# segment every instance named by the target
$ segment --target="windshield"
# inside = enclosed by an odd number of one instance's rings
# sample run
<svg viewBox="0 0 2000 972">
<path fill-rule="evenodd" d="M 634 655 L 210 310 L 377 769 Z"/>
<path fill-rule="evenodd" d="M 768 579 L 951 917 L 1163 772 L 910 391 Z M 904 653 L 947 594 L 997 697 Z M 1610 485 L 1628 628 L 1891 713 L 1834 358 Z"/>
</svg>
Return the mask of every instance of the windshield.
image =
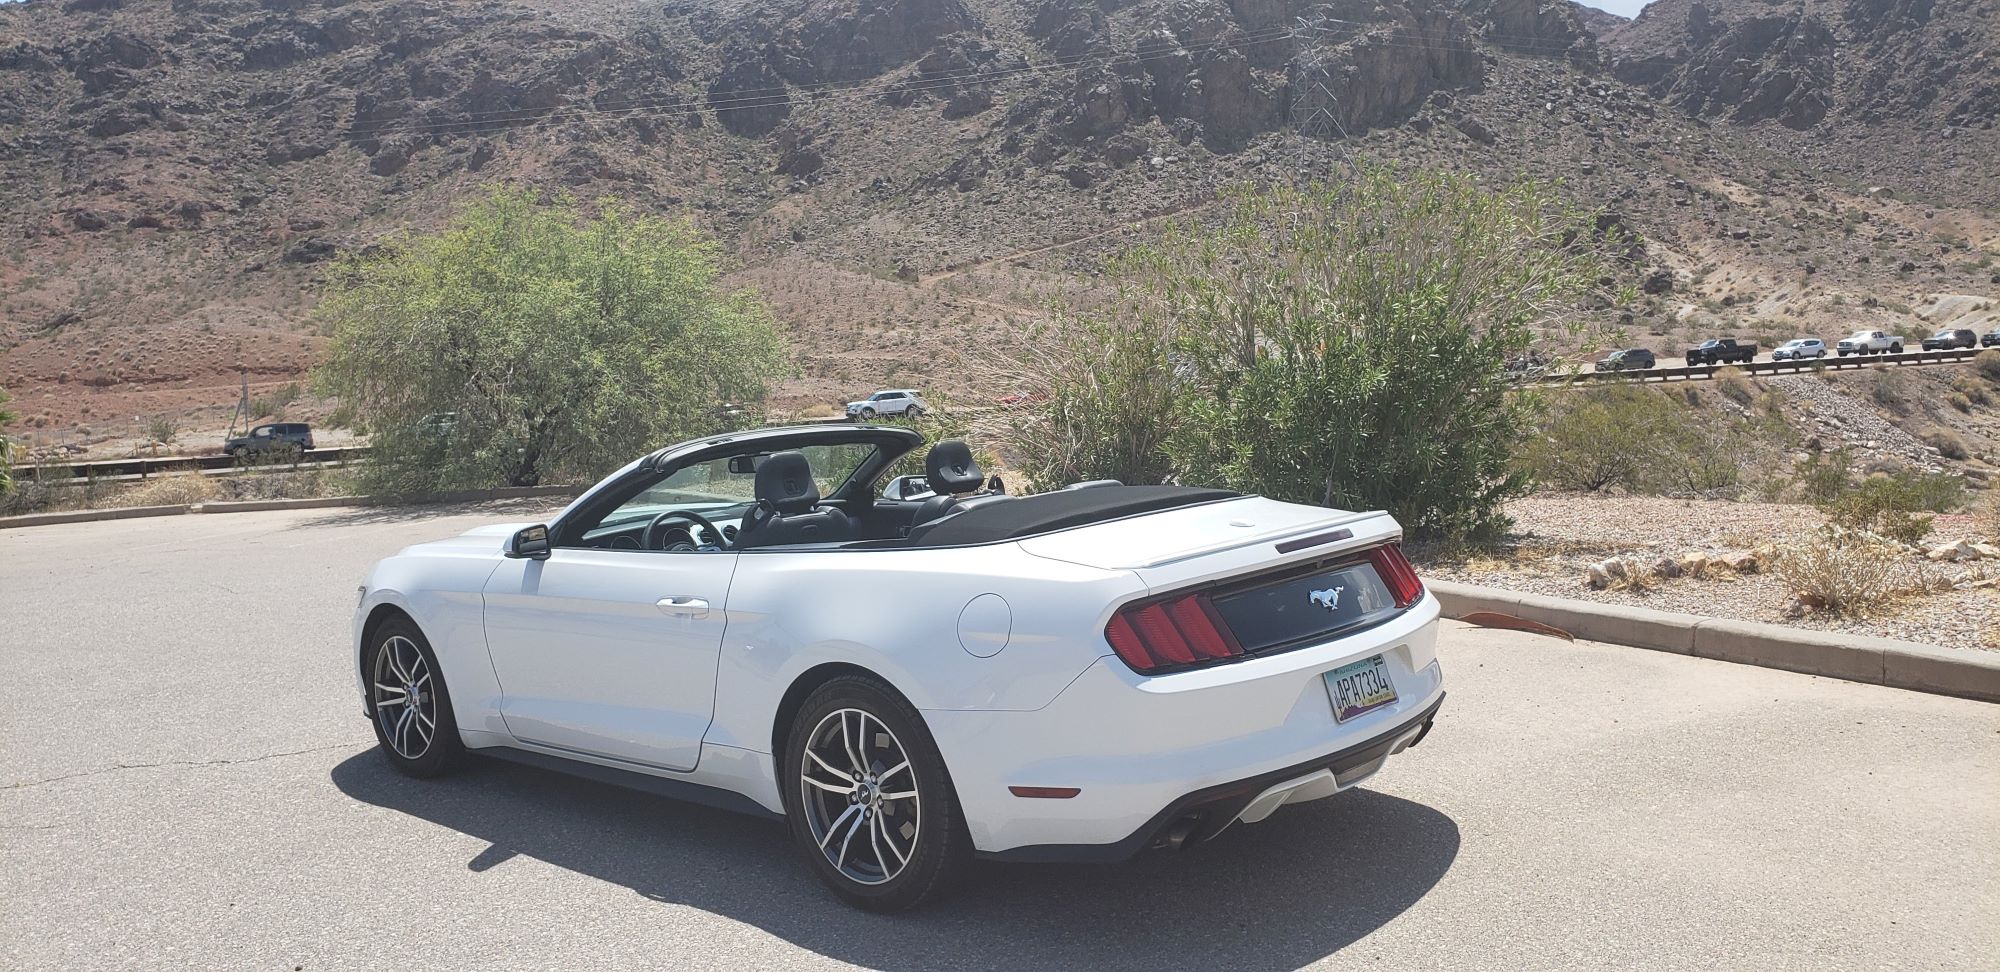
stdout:
<svg viewBox="0 0 2000 972">
<path fill-rule="evenodd" d="M 755 500 L 755 473 L 731 470 L 732 458 L 742 467 L 743 456 L 726 456 L 684 466 L 609 513 L 593 529 L 598 530 L 633 524 L 671 510 L 684 510 L 700 513 L 712 520 L 739 520 Z M 805 446 L 797 450 L 806 457 L 822 497 L 838 491 L 868 459 L 879 451 L 877 446 L 866 443 Z"/>
</svg>

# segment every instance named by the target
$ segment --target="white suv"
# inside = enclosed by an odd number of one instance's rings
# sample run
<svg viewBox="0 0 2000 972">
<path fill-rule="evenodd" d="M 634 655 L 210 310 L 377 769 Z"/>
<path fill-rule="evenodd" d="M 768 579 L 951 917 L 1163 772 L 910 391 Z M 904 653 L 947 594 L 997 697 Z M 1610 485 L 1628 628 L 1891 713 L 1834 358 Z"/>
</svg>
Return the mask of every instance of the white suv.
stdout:
<svg viewBox="0 0 2000 972">
<path fill-rule="evenodd" d="M 1822 358 L 1828 351 L 1821 340 L 1816 338 L 1800 338 L 1788 341 L 1773 350 L 1771 356 L 1774 361 L 1789 359 L 1800 360 L 1808 358 Z"/>
<path fill-rule="evenodd" d="M 1848 338 L 1838 342 L 1836 350 L 1839 356 L 1844 357 L 1852 354 L 1887 353 L 1901 353 L 1903 349 L 1902 339 L 1878 330 L 1857 332 Z"/>
<path fill-rule="evenodd" d="M 913 419 L 921 416 L 927 411 L 928 405 L 915 390 L 880 390 L 864 400 L 846 403 L 846 414 L 849 419 L 871 419 L 878 416 L 899 415 Z"/>
</svg>

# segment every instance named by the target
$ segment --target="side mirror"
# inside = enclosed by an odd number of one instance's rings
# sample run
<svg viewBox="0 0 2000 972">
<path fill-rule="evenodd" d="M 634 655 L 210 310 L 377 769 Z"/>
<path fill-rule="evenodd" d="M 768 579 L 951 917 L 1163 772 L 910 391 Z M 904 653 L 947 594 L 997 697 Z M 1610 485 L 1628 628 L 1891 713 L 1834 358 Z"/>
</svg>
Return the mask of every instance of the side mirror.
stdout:
<svg viewBox="0 0 2000 972">
<path fill-rule="evenodd" d="M 892 500 L 911 500 L 931 495 L 932 491 L 926 478 L 922 476 L 908 475 L 894 478 L 885 486 L 883 492 L 884 498 Z"/>
<path fill-rule="evenodd" d="M 517 559 L 545 560 L 550 556 L 551 546 L 547 526 L 538 524 L 518 530 L 508 541 L 504 549 L 505 556 Z"/>
</svg>

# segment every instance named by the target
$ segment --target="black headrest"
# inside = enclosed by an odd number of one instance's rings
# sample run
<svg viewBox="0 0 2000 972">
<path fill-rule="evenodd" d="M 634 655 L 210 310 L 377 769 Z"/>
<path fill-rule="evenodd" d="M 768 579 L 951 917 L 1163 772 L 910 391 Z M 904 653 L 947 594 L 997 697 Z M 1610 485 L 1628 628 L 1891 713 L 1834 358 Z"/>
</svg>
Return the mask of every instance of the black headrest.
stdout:
<svg viewBox="0 0 2000 972">
<path fill-rule="evenodd" d="M 961 440 L 945 440 L 937 443 L 931 448 L 926 458 L 926 473 L 929 485 L 937 494 L 953 494 L 967 492 L 977 489 L 985 482 L 983 473 L 976 463 L 968 446 Z"/>
<path fill-rule="evenodd" d="M 809 462 L 801 452 L 787 451 L 768 455 L 756 468 L 754 486 L 756 499 L 769 504 L 779 514 L 792 514 L 810 511 L 816 504 L 820 496 Z"/>
</svg>

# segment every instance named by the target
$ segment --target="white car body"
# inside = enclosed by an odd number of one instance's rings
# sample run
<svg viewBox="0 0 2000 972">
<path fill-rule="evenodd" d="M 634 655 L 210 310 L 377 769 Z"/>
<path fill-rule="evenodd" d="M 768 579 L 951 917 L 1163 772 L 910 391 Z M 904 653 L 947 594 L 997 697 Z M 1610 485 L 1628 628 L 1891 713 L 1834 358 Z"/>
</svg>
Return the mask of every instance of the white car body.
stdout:
<svg viewBox="0 0 2000 972">
<path fill-rule="evenodd" d="M 906 389 L 896 390 L 882 390 L 872 394 L 868 399 L 847 403 L 844 408 L 849 419 L 894 415 L 919 414 L 929 411 L 929 406 L 917 391 Z"/>
<path fill-rule="evenodd" d="M 1849 337 L 1838 342 L 1836 349 L 1839 356 L 1871 353 L 1900 352 L 1902 348 L 1902 339 L 1878 330 L 1857 332 Z"/>
<path fill-rule="evenodd" d="M 1803 338 L 1788 341 L 1774 349 L 1771 354 L 1773 360 L 1784 360 L 1788 359 L 1801 360 L 1808 358 L 1821 358 L 1826 355 L 1827 349 L 1823 342 L 1816 338 Z"/>
<path fill-rule="evenodd" d="M 1439 602 L 1419 586 L 1392 611 L 1366 607 L 1363 589 L 1346 594 L 1368 624 L 1167 674 L 1140 674 L 1107 641 L 1107 624 L 1136 600 L 1319 564 L 1350 563 L 1363 551 L 1392 550 L 1402 531 L 1389 514 L 1306 507 L 1253 496 L 1229 496 L 991 542 L 934 546 L 812 544 L 688 552 L 555 546 L 543 560 L 509 555 L 518 524 L 496 525 L 406 549 L 377 563 L 363 587 L 352 628 L 364 709 L 373 713 L 367 669 L 370 628 L 399 612 L 416 622 L 435 654 L 464 746 L 757 812 L 785 815 L 778 753 L 800 688 L 831 671 L 865 671 L 900 693 L 921 715 L 950 774 L 974 851 L 1012 860 L 1121 859 L 1148 847 L 1209 838 L 1234 822 L 1261 820 L 1280 805 L 1327 796 L 1357 784 L 1427 732 L 1444 693 L 1435 647 Z M 873 425 L 763 431 L 676 446 L 634 463 L 581 496 L 550 524 L 550 537 L 620 484 L 707 448 L 758 448 L 833 434 L 868 435 L 899 453 L 921 441 L 909 430 Z M 1328 672 L 1358 663 L 1389 679 L 1395 699 L 1337 722 Z M 1339 617 L 1341 591 L 1330 587 L 1286 601 L 1281 613 L 1307 625 Z M 1075 788 L 1071 798 L 1022 798 L 1009 787 Z M 1009 502 L 1083 503 L 1076 489 Z M 1259 587 L 1244 596 L 1278 597 L 1279 587 Z M 1128 494 L 1087 491 L 1107 504 Z"/>
</svg>

